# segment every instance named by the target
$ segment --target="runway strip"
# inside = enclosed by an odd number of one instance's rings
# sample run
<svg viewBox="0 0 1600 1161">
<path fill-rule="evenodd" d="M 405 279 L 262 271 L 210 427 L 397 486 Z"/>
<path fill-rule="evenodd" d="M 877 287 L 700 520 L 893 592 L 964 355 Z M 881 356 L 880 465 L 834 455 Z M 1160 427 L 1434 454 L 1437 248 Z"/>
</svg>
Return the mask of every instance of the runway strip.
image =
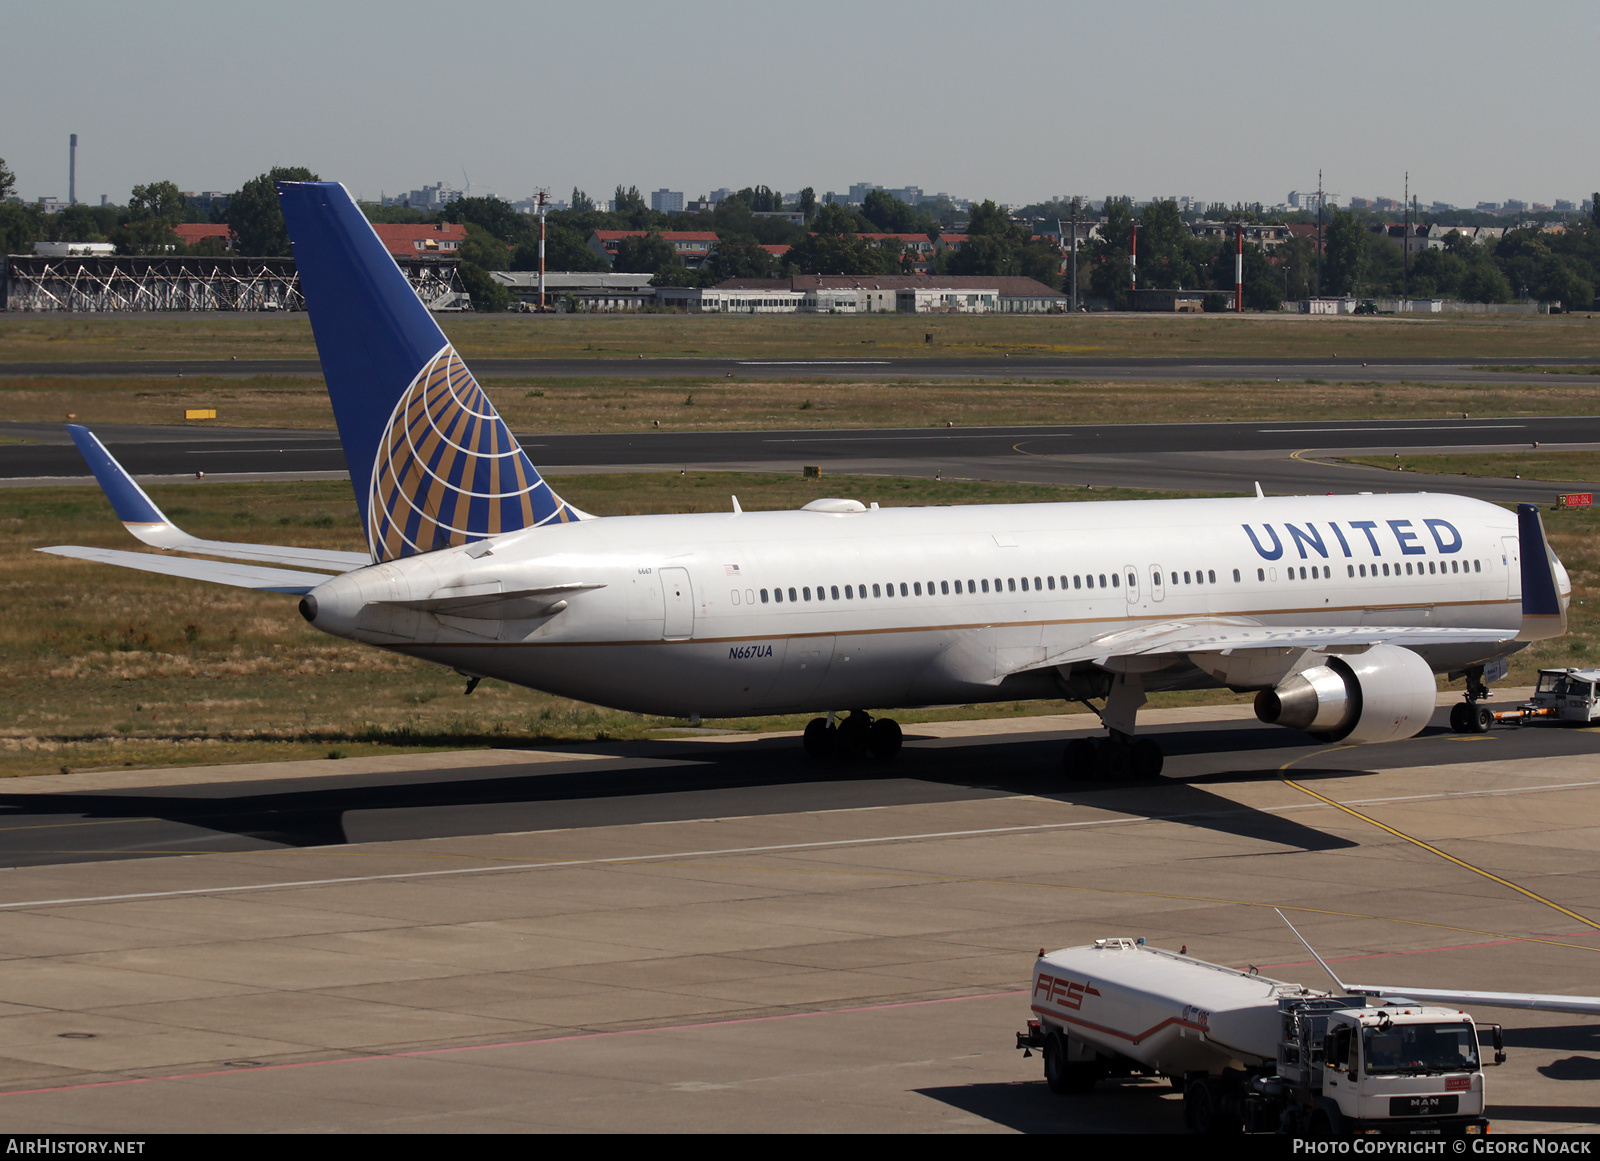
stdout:
<svg viewBox="0 0 1600 1161">
<path fill-rule="evenodd" d="M 1431 476 L 1329 462 L 1330 457 L 1461 450 L 1488 453 L 1538 446 L 1551 450 L 1600 448 L 1600 416 L 1564 416 L 1501 421 L 1330 423 L 1292 426 L 1257 423 L 1106 424 L 997 427 L 955 430 L 857 429 L 817 431 L 537 434 L 522 437 L 530 457 L 547 474 L 623 471 L 727 470 L 798 473 L 803 465 L 820 465 L 830 474 L 918 476 L 1153 490 L 1249 493 L 1256 481 L 1275 494 L 1307 494 L 1331 491 L 1446 491 L 1501 502 L 1549 502 L 1557 491 L 1593 490 L 1593 483 Z M 146 483 L 194 481 L 199 471 L 212 480 L 334 478 L 346 476 L 346 463 L 336 435 L 208 428 L 110 427 L 97 432 L 128 470 Z M 0 484 L 29 485 L 89 479 L 81 459 L 60 426 L 0 423 L 0 433 L 35 442 L 0 445 Z"/>
</svg>

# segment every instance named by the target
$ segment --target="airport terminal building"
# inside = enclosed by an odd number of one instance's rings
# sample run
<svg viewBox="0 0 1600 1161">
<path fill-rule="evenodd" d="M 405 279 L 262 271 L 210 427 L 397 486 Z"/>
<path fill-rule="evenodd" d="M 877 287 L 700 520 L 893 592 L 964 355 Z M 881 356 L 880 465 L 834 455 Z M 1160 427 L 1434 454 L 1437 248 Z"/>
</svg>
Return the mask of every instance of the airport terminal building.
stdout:
<svg viewBox="0 0 1600 1161">
<path fill-rule="evenodd" d="M 930 275 L 798 275 L 777 279 L 731 279 L 708 288 L 658 287 L 656 304 L 693 313 L 869 313 L 892 312 L 926 314 L 1059 313 L 1066 309 L 1067 297 L 1036 280 L 1022 277 Z"/>
</svg>

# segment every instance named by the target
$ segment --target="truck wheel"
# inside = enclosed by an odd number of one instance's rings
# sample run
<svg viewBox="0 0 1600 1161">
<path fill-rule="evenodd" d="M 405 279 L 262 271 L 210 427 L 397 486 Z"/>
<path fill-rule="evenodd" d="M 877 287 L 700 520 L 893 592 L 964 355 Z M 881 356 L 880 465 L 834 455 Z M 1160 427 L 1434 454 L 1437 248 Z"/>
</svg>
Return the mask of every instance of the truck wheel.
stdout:
<svg viewBox="0 0 1600 1161">
<path fill-rule="evenodd" d="M 1193 1132 L 1203 1135 L 1219 1135 L 1237 1131 L 1242 1127 L 1237 1118 L 1228 1114 L 1223 1105 L 1221 1088 L 1208 1078 L 1192 1081 L 1185 1095 L 1185 1118 Z"/>
<path fill-rule="evenodd" d="M 1335 1135 L 1331 1119 L 1325 1110 L 1318 1109 L 1312 1113 L 1307 1129 L 1306 1138 L 1314 1140 L 1332 1140 Z"/>
<path fill-rule="evenodd" d="M 1045 1080 L 1051 1093 L 1064 1094 L 1072 1091 L 1069 1085 L 1069 1067 L 1065 1038 L 1058 1032 L 1052 1032 L 1047 1035 L 1043 1051 Z"/>
</svg>

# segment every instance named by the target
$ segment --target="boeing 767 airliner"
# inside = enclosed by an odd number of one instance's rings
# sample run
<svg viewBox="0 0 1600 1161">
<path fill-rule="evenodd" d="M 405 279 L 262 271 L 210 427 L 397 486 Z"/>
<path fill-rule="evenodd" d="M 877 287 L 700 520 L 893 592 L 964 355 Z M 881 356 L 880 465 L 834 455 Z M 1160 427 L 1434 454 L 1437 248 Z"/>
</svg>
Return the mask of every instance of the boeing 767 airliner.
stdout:
<svg viewBox="0 0 1600 1161">
<path fill-rule="evenodd" d="M 872 712 L 909 706 L 1041 698 L 1080 700 L 1100 714 L 1107 736 L 1067 745 L 1068 774 L 1158 774 L 1162 751 L 1134 731 L 1148 691 L 1221 686 L 1255 693 L 1258 717 L 1326 739 L 1373 743 L 1416 735 L 1434 710 L 1438 672 L 1467 680 L 1451 724 L 1462 733 L 1487 728 L 1485 670 L 1531 641 L 1564 633 L 1570 584 L 1531 504 L 1514 513 L 1471 499 L 1434 493 L 902 508 L 825 498 L 795 510 L 594 518 L 561 499 L 539 474 L 341 184 L 281 183 L 279 193 L 369 549 L 359 554 L 197 540 L 172 525 L 87 429 L 70 429 L 128 530 L 163 554 L 59 546 L 42 551 L 236 586 L 300 595 L 300 611 L 316 629 L 460 670 L 629 711 L 691 718 L 818 712 L 804 734 L 809 754 L 856 748 L 889 759 L 900 749 L 899 726 Z"/>
</svg>

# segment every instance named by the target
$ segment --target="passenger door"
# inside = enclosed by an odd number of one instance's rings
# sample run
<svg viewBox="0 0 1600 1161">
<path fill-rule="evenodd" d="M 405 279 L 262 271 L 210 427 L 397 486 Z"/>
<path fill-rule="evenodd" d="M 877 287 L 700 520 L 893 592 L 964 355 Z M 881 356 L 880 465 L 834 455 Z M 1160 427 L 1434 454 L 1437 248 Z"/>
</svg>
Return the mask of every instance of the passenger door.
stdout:
<svg viewBox="0 0 1600 1161">
<path fill-rule="evenodd" d="M 1506 594 L 1509 599 L 1520 599 L 1522 595 L 1519 538 L 1514 536 L 1502 537 L 1503 551 L 1503 563 L 1506 570 Z"/>
</svg>

